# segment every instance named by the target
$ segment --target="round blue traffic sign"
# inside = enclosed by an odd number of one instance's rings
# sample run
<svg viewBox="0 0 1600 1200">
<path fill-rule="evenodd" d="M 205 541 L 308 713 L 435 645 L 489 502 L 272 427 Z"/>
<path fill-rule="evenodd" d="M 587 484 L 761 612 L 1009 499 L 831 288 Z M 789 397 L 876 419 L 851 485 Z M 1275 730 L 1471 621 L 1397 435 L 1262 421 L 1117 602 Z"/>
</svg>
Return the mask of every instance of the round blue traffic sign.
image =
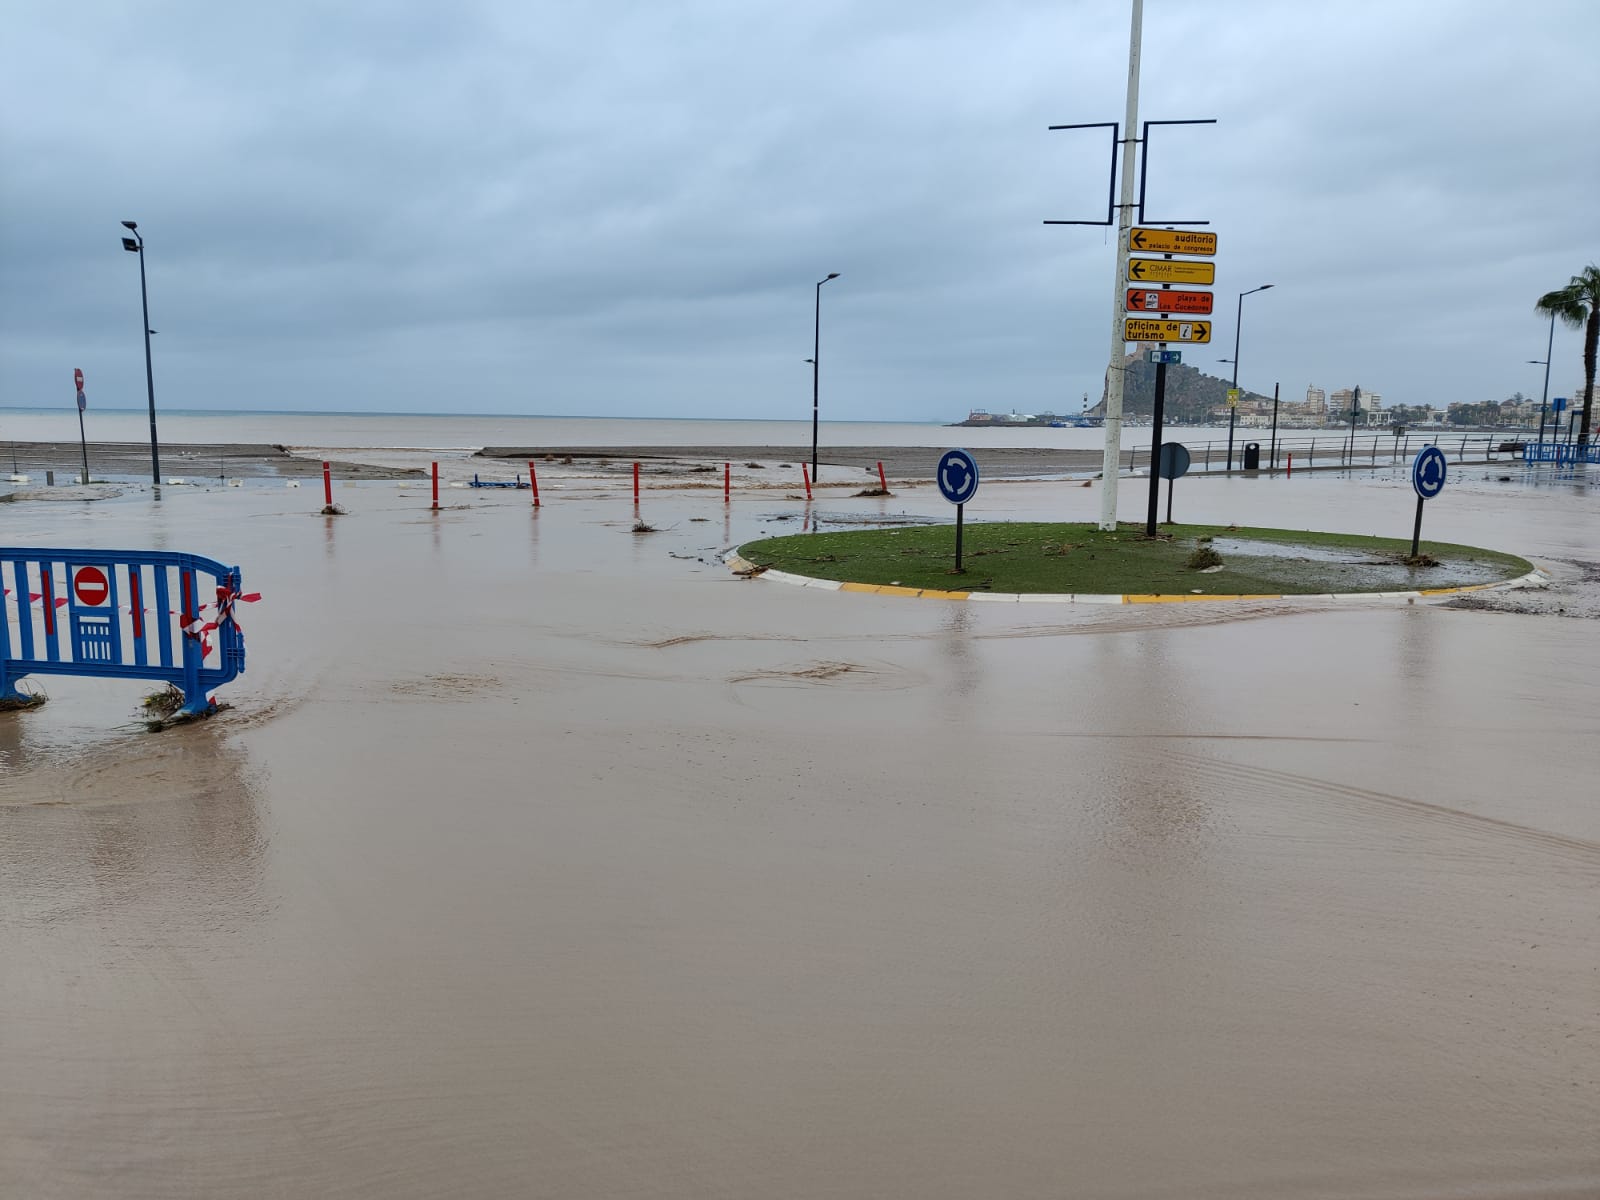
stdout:
<svg viewBox="0 0 1600 1200">
<path fill-rule="evenodd" d="M 977 463 L 970 453 L 962 449 L 953 449 L 945 452 L 938 463 L 936 477 L 941 493 L 947 501 L 959 505 L 970 501 L 975 494 L 979 484 L 979 471 Z"/>
<path fill-rule="evenodd" d="M 1447 463 L 1445 453 L 1436 446 L 1424 447 L 1415 458 L 1412 469 L 1412 483 L 1417 495 L 1424 500 L 1433 498 L 1441 492 L 1446 481 Z"/>
<path fill-rule="evenodd" d="M 1161 478 L 1172 480 L 1184 476 L 1191 466 L 1192 458 L 1186 447 L 1181 444 L 1173 442 L 1165 442 L 1161 445 L 1158 457 L 1158 473 Z"/>
</svg>

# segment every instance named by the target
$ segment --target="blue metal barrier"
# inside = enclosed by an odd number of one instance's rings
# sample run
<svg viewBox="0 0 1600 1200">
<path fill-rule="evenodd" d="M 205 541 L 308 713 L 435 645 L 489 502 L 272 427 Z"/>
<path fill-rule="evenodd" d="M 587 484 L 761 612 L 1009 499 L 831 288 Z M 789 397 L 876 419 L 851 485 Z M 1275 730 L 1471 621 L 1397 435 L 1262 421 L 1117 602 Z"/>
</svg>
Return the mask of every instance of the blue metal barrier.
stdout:
<svg viewBox="0 0 1600 1200">
<path fill-rule="evenodd" d="M 201 715 L 215 707 L 206 691 L 236 678 L 245 668 L 245 641 L 235 615 L 236 603 L 260 598 L 240 595 L 241 570 L 197 555 L 156 551 L 102 551 L 71 549 L 0 548 L 0 582 L 6 590 L 0 609 L 0 705 L 26 703 L 31 699 L 16 689 L 16 679 L 35 673 L 163 680 L 182 689 L 184 700 L 178 715 Z"/>
<path fill-rule="evenodd" d="M 507 488 L 527 490 L 531 488 L 531 483 L 523 480 L 518 476 L 515 481 L 481 481 L 475 472 L 472 482 L 467 486 L 474 488 Z"/>
<path fill-rule="evenodd" d="M 1578 452 L 1579 447 L 1573 443 L 1546 442 L 1524 443 L 1523 450 L 1523 459 L 1525 463 L 1542 462 L 1550 462 L 1558 464 L 1570 464 L 1579 463 L 1600 464 L 1600 442 L 1592 442 L 1585 448 L 1585 452 L 1580 456 Z"/>
</svg>

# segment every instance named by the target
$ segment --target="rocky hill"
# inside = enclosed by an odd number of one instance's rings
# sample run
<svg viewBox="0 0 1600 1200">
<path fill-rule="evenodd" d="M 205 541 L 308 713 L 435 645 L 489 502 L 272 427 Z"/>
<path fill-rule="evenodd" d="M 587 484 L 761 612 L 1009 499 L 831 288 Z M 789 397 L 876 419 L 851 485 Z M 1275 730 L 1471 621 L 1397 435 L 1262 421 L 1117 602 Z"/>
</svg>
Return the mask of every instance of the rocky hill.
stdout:
<svg viewBox="0 0 1600 1200">
<path fill-rule="evenodd" d="M 1225 414 L 1230 380 L 1207 374 L 1195 367 L 1185 364 L 1168 366 L 1165 397 L 1165 421 L 1201 423 L 1209 416 Z M 1142 351 L 1127 357 L 1124 390 L 1124 415 L 1152 416 L 1157 366 L 1146 361 Z M 1089 411 L 1091 416 L 1103 416 L 1105 409 L 1105 394 L 1104 390 L 1100 403 Z M 1241 404 L 1255 399 L 1271 399 L 1242 389 Z"/>
</svg>

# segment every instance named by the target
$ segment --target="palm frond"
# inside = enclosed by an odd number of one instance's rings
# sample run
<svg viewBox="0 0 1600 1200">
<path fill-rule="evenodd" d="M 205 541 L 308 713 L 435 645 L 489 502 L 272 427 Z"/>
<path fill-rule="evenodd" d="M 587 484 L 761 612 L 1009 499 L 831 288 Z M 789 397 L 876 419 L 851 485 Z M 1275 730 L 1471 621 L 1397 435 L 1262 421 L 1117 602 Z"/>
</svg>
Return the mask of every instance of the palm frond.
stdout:
<svg viewBox="0 0 1600 1200">
<path fill-rule="evenodd" d="M 1574 329 L 1583 327 L 1593 312 L 1600 311 L 1600 268 L 1592 263 L 1579 274 L 1572 277 L 1568 286 L 1544 294 L 1535 304 L 1535 311 L 1542 315 L 1552 315 Z"/>
</svg>

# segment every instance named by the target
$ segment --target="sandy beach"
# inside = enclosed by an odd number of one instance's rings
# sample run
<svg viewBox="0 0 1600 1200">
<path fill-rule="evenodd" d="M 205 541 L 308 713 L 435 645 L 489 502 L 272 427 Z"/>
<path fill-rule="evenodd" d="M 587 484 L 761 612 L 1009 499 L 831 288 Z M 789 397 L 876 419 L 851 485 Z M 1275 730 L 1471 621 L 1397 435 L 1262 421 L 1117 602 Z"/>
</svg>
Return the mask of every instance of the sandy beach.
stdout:
<svg viewBox="0 0 1600 1200">
<path fill-rule="evenodd" d="M 160 443 L 158 448 L 163 478 L 208 479 L 249 478 L 307 478 L 321 475 L 322 458 L 296 453 L 281 445 L 238 443 L 184 443 Z M 8 442 L 8 455 L 16 473 L 28 474 L 33 482 L 42 483 L 47 472 L 53 472 L 60 483 L 74 482 L 80 477 L 85 449 L 76 443 L 60 442 Z M 149 443 L 95 442 L 86 447 L 91 479 L 150 479 L 151 447 Z M 342 479 L 390 479 L 417 476 L 421 467 L 398 468 L 376 465 L 349 458 L 339 458 Z"/>
<path fill-rule="evenodd" d="M 156 735 L 142 731 L 138 682 L 52 677 L 47 705 L 0 721 L 0 1195 L 36 1198 L 475 1197 L 1098 1197 L 1167 1200 L 1337 1200 L 1464 1195 L 1574 1200 L 1600 1193 L 1599 829 L 1589 692 L 1600 671 L 1600 628 L 1593 620 L 1388 602 L 1072 607 L 959 604 L 828 593 L 733 577 L 720 555 L 740 542 L 814 521 L 951 517 L 927 481 L 869 500 L 840 490 L 811 506 L 753 481 L 728 503 L 684 476 L 654 478 L 637 513 L 659 531 L 640 536 L 624 467 L 557 463 L 538 510 L 525 491 L 449 489 L 437 513 L 417 480 L 337 480 L 341 517 L 320 517 L 321 491 L 271 486 L 287 464 L 262 451 L 264 474 L 244 487 L 133 489 L 99 504 L 7 504 L 8 544 L 189 548 L 243 566 L 249 665 L 215 719 Z M 1592 491 L 1463 472 L 1429 512 L 1428 535 L 1528 554 L 1569 588 L 1596 576 Z M 1409 486 L 1388 476 L 1204 480 L 1179 493 L 1189 519 L 1405 533 L 1412 515 Z M 1093 519 L 1100 485 L 1015 482 L 979 493 L 967 519 Z M 451 483 L 516 463 L 461 454 L 447 461 Z M 732 448 L 669 452 L 690 466 Z M 1123 518 L 1142 512 L 1142 488 L 1126 487 Z"/>
<path fill-rule="evenodd" d="M 685 466 L 759 463 L 779 465 L 811 461 L 805 448 L 753 445 L 647 446 L 485 447 L 477 452 L 479 457 L 525 463 L 529 458 L 648 462 L 654 466 L 669 465 Z M 849 483 L 868 476 L 875 477 L 880 461 L 887 475 L 904 479 L 931 479 L 944 447 L 831 446 L 819 449 L 818 462 L 827 483 L 833 469 L 849 472 Z M 1103 460 L 1100 451 L 1018 447 L 993 447 L 983 451 L 983 471 L 990 478 L 1043 477 L 1100 471 Z M 1127 465 L 1133 452 L 1123 451 L 1122 462 Z"/>
<path fill-rule="evenodd" d="M 455 464 L 462 453 L 339 448 L 321 450 L 252 443 L 163 443 L 159 449 L 163 477 L 222 478 L 305 478 L 319 475 L 325 457 L 341 479 L 411 478 L 427 471 L 429 455 Z M 577 467 L 607 468 L 640 460 L 652 476 L 683 475 L 708 469 L 719 473 L 726 462 L 745 476 L 754 462 L 763 470 L 810 463 L 808 449 L 776 445 L 652 445 L 485 446 L 471 455 L 483 472 L 503 468 L 524 472 L 528 459 L 558 469 L 569 457 Z M 848 446 L 823 448 L 818 455 L 825 485 L 856 483 L 876 475 L 879 461 L 888 475 L 901 479 L 931 479 L 942 447 Z M 984 450 L 984 470 L 990 478 L 1024 478 L 1098 472 L 1103 462 L 1100 451 L 1038 447 L 995 447 Z M 51 470 L 60 482 L 77 479 L 83 459 L 79 444 L 65 442 L 17 442 L 8 447 L 18 470 L 41 480 Z M 150 444 L 96 442 L 88 447 L 91 477 L 149 479 Z M 398 454 L 412 465 L 391 465 Z M 1125 466 L 1134 452 L 1123 451 Z"/>
</svg>

